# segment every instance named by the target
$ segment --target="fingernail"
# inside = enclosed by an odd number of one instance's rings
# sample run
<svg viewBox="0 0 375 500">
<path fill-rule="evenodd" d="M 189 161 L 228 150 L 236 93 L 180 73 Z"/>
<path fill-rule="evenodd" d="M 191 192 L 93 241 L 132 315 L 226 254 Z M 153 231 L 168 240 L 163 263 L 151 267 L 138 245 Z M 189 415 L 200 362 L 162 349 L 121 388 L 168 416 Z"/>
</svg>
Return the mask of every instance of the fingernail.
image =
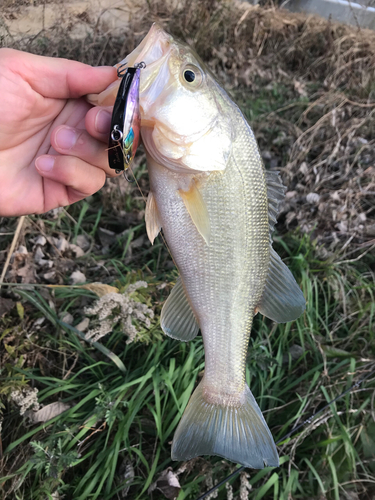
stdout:
<svg viewBox="0 0 375 500">
<path fill-rule="evenodd" d="M 39 171 L 43 172 L 47 172 L 52 170 L 53 167 L 55 162 L 55 158 L 54 156 L 50 156 L 44 155 L 45 156 L 38 157 L 35 162 L 36 167 Z"/>
<path fill-rule="evenodd" d="M 76 130 L 70 127 L 65 126 L 60 128 L 57 132 L 55 137 L 56 145 L 60 148 L 66 150 L 71 149 L 76 143 L 79 134 L 78 134 Z"/>
<path fill-rule="evenodd" d="M 96 129 L 98 133 L 104 134 L 109 133 L 111 122 L 111 115 L 107 110 L 103 109 L 101 109 L 98 113 L 95 120 L 95 129 Z"/>
</svg>

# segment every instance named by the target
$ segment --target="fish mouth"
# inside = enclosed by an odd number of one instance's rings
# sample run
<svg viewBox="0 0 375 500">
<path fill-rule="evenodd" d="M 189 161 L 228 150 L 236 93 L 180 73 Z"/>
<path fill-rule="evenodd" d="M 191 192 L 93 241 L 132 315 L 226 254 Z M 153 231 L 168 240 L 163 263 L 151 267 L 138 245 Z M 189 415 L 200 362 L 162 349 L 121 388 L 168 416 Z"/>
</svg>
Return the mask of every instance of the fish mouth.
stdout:
<svg viewBox="0 0 375 500">
<path fill-rule="evenodd" d="M 164 65 L 170 55 L 173 40 L 171 36 L 163 30 L 161 26 L 156 23 L 154 23 L 145 37 L 137 47 L 123 60 L 116 65 L 115 66 L 118 70 L 121 65 L 124 68 L 129 67 L 133 67 L 138 64 L 143 63 L 145 64 L 145 68 L 141 70 L 140 87 L 140 94 L 146 91 L 148 87 L 152 84 L 158 74 L 159 65 Z"/>
<path fill-rule="evenodd" d="M 173 40 L 171 36 L 163 30 L 160 25 L 154 23 L 145 37 L 137 47 L 124 59 L 114 66 L 119 71 L 123 73 L 126 68 L 133 67 L 137 64 L 144 62 L 146 66 L 141 72 L 140 85 L 140 95 L 151 85 L 158 75 L 158 68 L 160 64 L 167 61 L 173 45 Z M 113 106 L 121 80 L 120 75 L 116 80 L 109 85 L 105 90 L 98 94 L 88 94 L 85 99 L 91 104 L 97 106 Z"/>
</svg>

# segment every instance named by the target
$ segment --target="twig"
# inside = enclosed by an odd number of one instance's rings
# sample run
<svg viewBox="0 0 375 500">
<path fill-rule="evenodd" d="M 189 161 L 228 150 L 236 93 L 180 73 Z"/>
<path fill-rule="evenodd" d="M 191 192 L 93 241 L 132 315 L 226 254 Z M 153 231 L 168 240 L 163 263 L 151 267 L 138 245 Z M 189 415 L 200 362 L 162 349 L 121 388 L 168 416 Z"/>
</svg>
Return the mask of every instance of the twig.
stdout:
<svg viewBox="0 0 375 500">
<path fill-rule="evenodd" d="M 339 265 L 349 263 L 357 262 L 359 260 L 363 257 L 374 248 L 375 248 L 375 245 L 372 245 L 371 247 L 357 257 L 353 259 L 345 260 L 337 262 L 334 264 Z"/>
<path fill-rule="evenodd" d="M 1 288 L 1 284 L 3 281 L 9 265 L 11 257 L 13 253 L 19 237 L 19 235 L 23 226 L 24 222 L 26 216 L 21 216 L 19 219 L 17 227 L 8 253 L 7 258 L 2 271 L 0 279 L 0 290 Z"/>
</svg>

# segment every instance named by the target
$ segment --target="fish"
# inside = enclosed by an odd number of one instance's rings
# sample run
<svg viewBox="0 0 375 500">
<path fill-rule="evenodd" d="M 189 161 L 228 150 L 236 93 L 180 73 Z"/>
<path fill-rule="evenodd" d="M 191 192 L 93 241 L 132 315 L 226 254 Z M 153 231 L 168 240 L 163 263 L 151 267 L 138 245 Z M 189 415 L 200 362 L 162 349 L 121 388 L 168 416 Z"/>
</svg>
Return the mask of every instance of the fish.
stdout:
<svg viewBox="0 0 375 500">
<path fill-rule="evenodd" d="M 252 130 L 243 114 L 191 47 L 168 34 L 161 26 L 154 24 L 139 46 L 118 64 L 130 66 L 143 62 L 145 66 L 140 75 L 139 98 L 142 140 L 146 153 L 150 185 L 145 212 L 146 230 L 152 244 L 161 230 L 180 274 L 162 309 L 160 323 L 166 335 L 183 342 L 192 341 L 201 330 L 205 353 L 204 376 L 190 398 L 173 438 L 171 455 L 173 460 L 188 460 L 201 455 L 216 455 L 254 469 L 280 465 L 274 440 L 260 409 L 245 379 L 246 358 L 254 314 L 260 313 L 276 322 L 283 323 L 297 319 L 305 310 L 305 299 L 291 272 L 272 247 L 272 234 L 285 190 L 278 172 L 266 171 Z M 117 81 L 100 94 L 89 98 L 92 104 L 106 106 L 113 104 L 118 86 Z"/>
</svg>

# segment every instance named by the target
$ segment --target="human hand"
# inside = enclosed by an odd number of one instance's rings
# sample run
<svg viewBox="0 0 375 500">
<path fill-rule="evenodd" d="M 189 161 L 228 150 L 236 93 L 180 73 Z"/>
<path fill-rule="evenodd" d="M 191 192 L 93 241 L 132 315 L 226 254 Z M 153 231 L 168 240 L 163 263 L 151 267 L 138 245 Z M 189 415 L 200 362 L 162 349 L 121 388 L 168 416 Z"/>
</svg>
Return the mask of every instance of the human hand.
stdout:
<svg viewBox="0 0 375 500">
<path fill-rule="evenodd" d="M 108 166 L 106 144 L 110 127 L 111 113 L 104 108 L 93 108 L 81 96 L 102 91 L 117 78 L 116 69 L 109 67 L 93 67 L 74 61 L 38 56 L 10 49 L 0 49 L 0 216 L 14 216 L 35 213 L 43 213 L 57 207 L 68 205 L 94 193 L 102 187 L 106 177 L 116 175 Z"/>
</svg>

